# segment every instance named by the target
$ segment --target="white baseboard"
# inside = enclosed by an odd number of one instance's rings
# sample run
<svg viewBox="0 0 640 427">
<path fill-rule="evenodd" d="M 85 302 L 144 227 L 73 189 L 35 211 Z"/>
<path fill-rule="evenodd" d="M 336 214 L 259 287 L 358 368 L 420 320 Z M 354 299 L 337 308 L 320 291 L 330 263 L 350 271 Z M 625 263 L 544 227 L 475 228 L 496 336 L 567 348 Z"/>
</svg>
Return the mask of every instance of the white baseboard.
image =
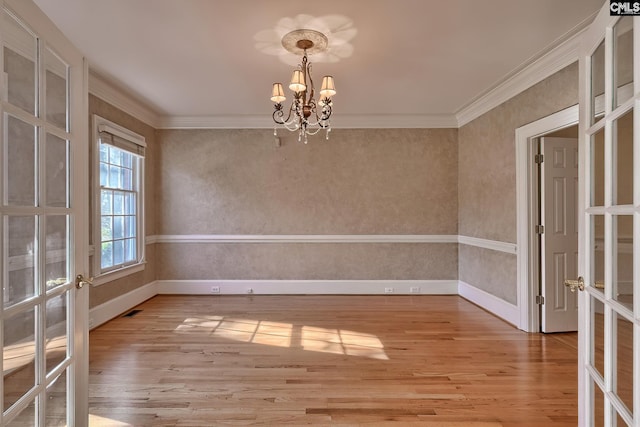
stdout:
<svg viewBox="0 0 640 427">
<path fill-rule="evenodd" d="M 157 295 L 157 282 L 151 282 L 132 291 L 117 297 L 89 310 L 89 328 L 92 329 L 114 318 L 141 303 Z"/>
<path fill-rule="evenodd" d="M 160 294 L 204 295 L 273 294 L 303 295 L 301 294 L 316 295 L 325 294 L 342 295 L 459 295 L 510 323 L 518 326 L 519 312 L 516 306 L 464 282 L 456 280 L 158 280 L 150 283 L 93 308 L 89 312 L 89 327 L 92 329 L 116 317 L 148 299 Z M 393 293 L 385 292 L 386 288 L 393 288 Z M 212 287 L 217 287 L 219 292 L 212 292 Z M 411 292 L 413 288 L 418 288 L 415 292 Z"/>
<path fill-rule="evenodd" d="M 334 294 L 338 295 L 371 294 L 404 295 L 408 294 L 425 295 L 448 294 L 454 295 L 458 293 L 458 280 L 453 280 L 158 280 L 157 285 L 157 294 L 205 294 L 209 295 L 226 294 Z M 384 292 L 390 287 L 393 292 Z M 218 288 L 214 293 L 213 288 Z M 412 293 L 412 288 L 416 288 Z"/>
<path fill-rule="evenodd" d="M 462 281 L 458 281 L 458 295 L 459 295 L 493 314 L 514 325 L 515 326 L 519 326 L 520 314 L 517 306 Z"/>
</svg>

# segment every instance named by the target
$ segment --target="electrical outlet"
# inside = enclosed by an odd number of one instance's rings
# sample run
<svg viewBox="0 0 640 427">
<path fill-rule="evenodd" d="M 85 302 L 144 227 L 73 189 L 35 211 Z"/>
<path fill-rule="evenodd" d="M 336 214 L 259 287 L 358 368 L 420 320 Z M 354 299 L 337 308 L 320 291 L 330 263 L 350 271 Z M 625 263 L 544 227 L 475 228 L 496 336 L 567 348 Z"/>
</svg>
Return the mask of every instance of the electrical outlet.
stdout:
<svg viewBox="0 0 640 427">
<path fill-rule="evenodd" d="M 246 292 L 248 294 L 253 294 L 254 292 L 253 288 L 248 288 Z"/>
<path fill-rule="evenodd" d="M 410 293 L 415 294 L 416 294 L 420 293 L 420 287 L 410 287 Z"/>
<path fill-rule="evenodd" d="M 394 288 L 392 287 L 386 287 L 385 286 L 384 291 L 387 294 L 392 293 L 394 292 Z"/>
<path fill-rule="evenodd" d="M 212 286 L 211 289 L 211 293 L 220 293 L 220 287 L 218 286 Z"/>
</svg>

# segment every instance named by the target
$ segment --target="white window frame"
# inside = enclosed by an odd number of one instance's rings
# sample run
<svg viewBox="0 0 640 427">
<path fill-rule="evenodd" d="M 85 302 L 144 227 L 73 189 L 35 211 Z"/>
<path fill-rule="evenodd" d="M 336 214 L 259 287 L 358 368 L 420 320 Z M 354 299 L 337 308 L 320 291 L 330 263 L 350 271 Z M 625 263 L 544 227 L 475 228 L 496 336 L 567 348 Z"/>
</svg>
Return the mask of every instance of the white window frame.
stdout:
<svg viewBox="0 0 640 427">
<path fill-rule="evenodd" d="M 137 184 L 138 192 L 136 211 L 136 221 L 137 233 L 136 238 L 137 262 L 129 264 L 103 272 L 101 265 L 101 213 L 100 158 L 100 132 L 106 132 L 124 139 L 143 148 L 147 148 L 144 136 L 138 134 L 120 125 L 94 114 L 92 118 L 93 164 L 92 194 L 93 212 L 92 242 L 90 253 L 93 257 L 93 286 L 101 285 L 143 270 L 146 264 L 145 251 L 144 200 L 145 181 L 144 176 L 144 156 L 138 158 Z"/>
</svg>

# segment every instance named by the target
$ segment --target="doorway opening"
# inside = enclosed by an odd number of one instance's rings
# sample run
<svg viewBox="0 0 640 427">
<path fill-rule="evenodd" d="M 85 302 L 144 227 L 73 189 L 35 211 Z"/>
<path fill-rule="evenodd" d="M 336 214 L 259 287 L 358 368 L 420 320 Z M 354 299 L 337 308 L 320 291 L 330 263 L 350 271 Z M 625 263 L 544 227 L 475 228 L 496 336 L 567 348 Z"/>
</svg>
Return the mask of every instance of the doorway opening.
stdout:
<svg viewBox="0 0 640 427">
<path fill-rule="evenodd" d="M 520 316 L 518 328 L 528 332 L 541 332 L 543 310 L 554 305 L 554 303 L 544 307 L 542 303 L 544 295 L 540 286 L 543 278 L 542 273 L 544 264 L 543 247 L 540 236 L 543 214 L 545 207 L 540 195 L 543 178 L 538 171 L 537 156 L 542 153 L 539 146 L 543 138 L 577 136 L 577 126 L 579 117 L 578 106 L 576 105 L 516 129 L 516 185 L 517 207 L 517 272 L 518 282 L 517 297 Z M 569 161 L 567 156 L 557 156 L 553 154 L 547 159 L 554 161 Z M 555 257 L 559 265 L 565 262 L 570 265 L 567 253 L 563 257 Z M 566 218 L 568 205 L 563 205 Z M 572 210 L 575 220 L 575 203 Z"/>
</svg>

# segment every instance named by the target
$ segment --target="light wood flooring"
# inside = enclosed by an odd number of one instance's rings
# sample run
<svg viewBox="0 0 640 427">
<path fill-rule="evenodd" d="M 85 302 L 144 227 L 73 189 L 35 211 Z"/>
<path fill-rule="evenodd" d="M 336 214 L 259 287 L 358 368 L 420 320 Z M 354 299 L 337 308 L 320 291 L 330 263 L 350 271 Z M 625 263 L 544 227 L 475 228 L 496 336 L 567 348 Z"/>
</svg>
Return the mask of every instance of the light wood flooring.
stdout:
<svg viewBox="0 0 640 427">
<path fill-rule="evenodd" d="M 343 425 L 413 425 L 437 427 L 577 426 L 577 371 L 576 334 L 526 334 L 457 296 L 255 296 L 157 296 L 137 307 L 141 311 L 130 317 L 119 317 L 90 332 L 90 406 L 91 426 Z"/>
</svg>

